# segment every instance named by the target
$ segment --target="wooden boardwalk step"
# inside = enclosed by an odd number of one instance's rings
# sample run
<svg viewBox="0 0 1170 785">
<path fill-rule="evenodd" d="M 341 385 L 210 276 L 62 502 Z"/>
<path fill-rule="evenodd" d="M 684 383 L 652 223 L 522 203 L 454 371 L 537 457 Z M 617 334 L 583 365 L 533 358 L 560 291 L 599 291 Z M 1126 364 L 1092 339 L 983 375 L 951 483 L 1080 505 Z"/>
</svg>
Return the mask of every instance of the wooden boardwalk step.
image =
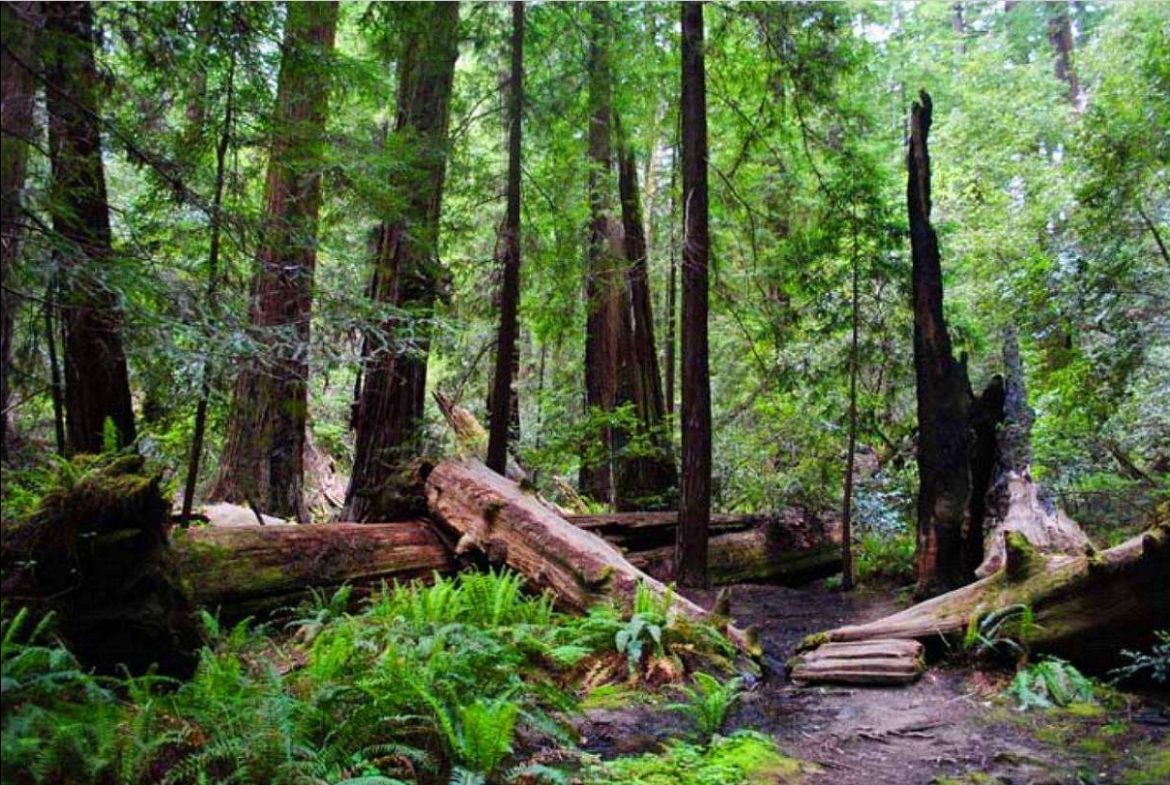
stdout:
<svg viewBox="0 0 1170 785">
<path fill-rule="evenodd" d="M 803 684 L 838 683 L 861 685 L 902 685 L 911 683 L 918 679 L 924 670 L 923 645 L 913 640 L 890 639 L 851 643 L 829 643 L 799 655 L 790 662 L 789 676 L 792 681 Z"/>
</svg>

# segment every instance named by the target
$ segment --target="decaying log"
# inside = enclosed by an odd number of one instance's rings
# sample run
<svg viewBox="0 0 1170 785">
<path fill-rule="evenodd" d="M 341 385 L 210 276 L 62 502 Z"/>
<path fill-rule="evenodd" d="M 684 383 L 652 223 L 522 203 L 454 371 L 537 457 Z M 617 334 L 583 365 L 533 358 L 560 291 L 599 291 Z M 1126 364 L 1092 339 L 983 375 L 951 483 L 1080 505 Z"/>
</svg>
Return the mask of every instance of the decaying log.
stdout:
<svg viewBox="0 0 1170 785">
<path fill-rule="evenodd" d="M 806 527 L 782 525 L 782 520 L 770 518 L 749 529 L 714 535 L 708 542 L 708 578 L 713 585 L 759 582 L 773 582 L 788 585 L 796 585 L 837 573 L 841 568 L 840 527 L 826 529 L 805 519 Z M 626 553 L 630 563 L 659 580 L 670 581 L 673 577 L 673 546 L 665 546 L 649 550 Z"/>
<path fill-rule="evenodd" d="M 1153 631 L 1170 627 L 1170 526 L 1163 522 L 1147 532 L 1104 552 L 1049 557 L 1035 550 L 1023 535 L 1013 531 L 1006 534 L 1004 566 L 991 576 L 868 624 L 843 627 L 808 637 L 801 648 L 811 649 L 819 644 L 897 638 L 928 642 L 961 638 L 971 623 L 996 610 L 1020 604 L 1030 608 L 1034 619 L 1025 641 L 1033 650 L 1057 654 L 1087 668 L 1104 668 L 1117 664 L 1118 650 L 1146 648 L 1153 643 Z"/>
<path fill-rule="evenodd" d="M 187 596 L 197 605 L 221 610 L 225 616 L 235 618 L 285 607 L 304 597 L 310 588 L 336 588 L 343 584 L 368 587 L 395 580 L 404 581 L 454 569 L 454 563 L 447 546 L 428 521 L 414 520 L 385 524 L 333 524 L 311 525 L 279 524 L 240 526 L 208 526 L 172 530 L 171 546 Z"/>
<path fill-rule="evenodd" d="M 1092 545 L 1081 527 L 1061 510 L 1033 477 L 1031 471 L 1031 430 L 1035 416 L 1028 404 L 1023 366 L 1015 330 L 1010 328 L 1005 332 L 1003 355 L 1006 376 L 1004 387 L 1003 422 L 997 433 L 995 476 L 986 497 L 987 539 L 983 559 L 975 574 L 981 578 L 992 574 L 1002 567 L 1005 556 L 1005 534 L 1015 532 L 1024 536 L 1033 548 L 1042 552 L 1060 554 L 1079 554 Z"/>
<path fill-rule="evenodd" d="M 474 549 L 486 554 L 491 561 L 509 566 L 524 575 L 535 587 L 549 590 L 567 607 L 582 611 L 607 598 L 629 607 L 640 584 L 663 597 L 668 593 L 664 584 L 631 565 L 617 548 L 598 536 L 568 522 L 515 483 L 497 475 L 475 459 L 442 462 L 433 469 L 425 484 L 431 512 L 460 535 L 456 554 Z M 672 595 L 671 613 L 696 620 L 709 616 L 700 606 L 680 596 Z M 728 627 L 728 635 L 744 651 L 755 656 L 759 650 L 753 634 Z"/>
<path fill-rule="evenodd" d="M 804 684 L 819 683 L 839 683 L 877 685 L 898 685 L 911 683 L 921 676 L 924 669 L 924 648 L 921 643 L 911 640 L 890 639 L 855 643 L 831 643 L 823 645 L 813 651 L 800 654 L 789 663 L 789 676 L 792 681 Z"/>
</svg>

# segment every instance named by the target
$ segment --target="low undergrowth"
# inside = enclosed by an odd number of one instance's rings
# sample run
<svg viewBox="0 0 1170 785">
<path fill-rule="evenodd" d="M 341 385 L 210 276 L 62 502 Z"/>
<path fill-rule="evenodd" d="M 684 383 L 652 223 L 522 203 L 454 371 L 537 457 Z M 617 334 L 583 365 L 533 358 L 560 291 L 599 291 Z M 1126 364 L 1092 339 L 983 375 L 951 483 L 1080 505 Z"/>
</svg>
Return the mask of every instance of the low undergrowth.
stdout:
<svg viewBox="0 0 1170 785">
<path fill-rule="evenodd" d="M 801 778 L 802 767 L 799 762 L 780 753 L 771 738 L 752 731 L 742 731 L 725 738 L 716 736 L 706 747 L 683 743 L 672 744 L 662 755 L 650 754 L 620 758 L 610 762 L 595 764 L 585 769 L 581 778 L 583 785 L 602 785 L 606 783 L 622 783 L 626 785 L 778 785 L 797 782 Z"/>
<path fill-rule="evenodd" d="M 204 616 L 205 642 L 194 677 L 182 683 L 152 675 L 114 679 L 91 675 L 51 634 L 51 619 L 34 624 L 26 611 L 3 615 L 3 782 L 8 783 L 331 783 L 536 782 L 566 779 L 558 770 L 525 762 L 530 753 L 574 745 L 569 719 L 589 692 L 601 689 L 639 694 L 663 684 L 684 682 L 697 672 L 729 673 L 734 651 L 714 627 L 666 619 L 666 600 L 641 591 L 630 614 L 605 605 L 580 618 L 555 613 L 550 597 L 526 594 L 520 578 L 510 574 L 466 574 L 429 585 L 394 586 L 375 593 L 359 612 L 350 612 L 348 590 L 319 598 L 288 628 L 257 627 L 247 622 L 224 628 L 214 617 Z M 710 757 L 729 742 L 721 741 L 699 755 Z M 702 690 L 719 682 L 702 676 Z"/>
</svg>

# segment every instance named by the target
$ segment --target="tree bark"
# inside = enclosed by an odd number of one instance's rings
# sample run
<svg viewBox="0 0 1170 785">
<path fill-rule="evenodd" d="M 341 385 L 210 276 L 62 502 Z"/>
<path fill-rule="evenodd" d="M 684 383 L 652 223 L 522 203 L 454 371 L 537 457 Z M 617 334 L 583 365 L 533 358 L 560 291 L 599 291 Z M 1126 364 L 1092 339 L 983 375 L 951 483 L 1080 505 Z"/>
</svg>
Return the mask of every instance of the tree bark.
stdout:
<svg viewBox="0 0 1170 785">
<path fill-rule="evenodd" d="M 68 445 L 72 453 L 100 453 L 103 449 L 106 422 L 112 423 L 118 448 L 131 445 L 136 437 L 126 357 L 121 336 L 122 321 L 117 292 L 106 278 L 116 274 L 120 263 L 113 253 L 100 135 L 98 107 L 98 77 L 94 57 L 93 8 L 88 2 L 43 3 L 42 8 L 46 20 L 43 55 L 46 74 L 52 180 L 53 229 L 64 242 L 60 302 L 65 332 L 64 353 L 65 399 Z"/>
<path fill-rule="evenodd" d="M 25 183 L 28 156 L 34 132 L 35 79 L 30 68 L 35 61 L 38 30 L 41 23 L 38 2 L 4 2 L 0 11 L 0 33 L 3 39 L 3 51 L 0 55 L 0 94 L 3 110 L 0 120 L 0 277 L 0 311 L 0 342 L 0 429 L 0 460 L 8 460 L 9 424 L 8 406 L 10 394 L 12 344 L 18 300 L 13 293 L 13 270 L 19 259 L 23 232 L 21 213 L 21 196 Z"/>
<path fill-rule="evenodd" d="M 404 206 L 399 214 L 385 218 L 380 228 L 372 289 L 376 301 L 410 312 L 414 320 L 414 346 L 407 347 L 398 318 L 390 316 L 381 327 L 399 345 L 369 348 L 362 390 L 357 406 L 354 465 L 343 518 L 360 522 L 408 517 L 425 509 L 420 489 L 408 464 L 421 447 L 429 341 L 429 321 L 437 298 L 441 270 L 436 250 L 447 153 L 449 116 L 455 62 L 458 54 L 459 22 L 458 3 L 420 3 L 406 7 L 411 20 L 399 69 L 398 110 L 395 134 L 407 150 L 403 170 L 389 186 L 401 196 Z"/>
<path fill-rule="evenodd" d="M 938 240 L 931 223 L 931 177 L 928 144 L 932 107 L 929 95 L 920 91 L 921 103 L 914 103 L 911 111 L 907 193 L 913 269 L 914 351 L 917 402 L 919 490 L 917 504 L 916 596 L 927 597 L 959 586 L 971 579 L 963 564 L 963 532 L 971 490 L 968 417 L 971 397 L 965 361 L 955 361 L 943 313 L 943 284 Z"/>
<path fill-rule="evenodd" d="M 623 457 L 618 461 L 615 482 L 615 508 L 619 510 L 659 509 L 674 506 L 677 477 L 666 420 L 661 376 L 659 372 L 653 327 L 653 313 L 648 271 L 648 253 L 641 206 L 636 164 L 632 149 L 623 134 L 619 130 L 619 189 L 626 261 L 626 283 L 628 290 L 628 315 L 623 324 L 625 334 L 622 341 L 624 398 L 634 403 L 638 431 L 632 436 L 650 442 L 649 454 Z"/>
<path fill-rule="evenodd" d="M 1047 22 L 1047 35 L 1054 52 L 1054 71 L 1056 78 L 1067 84 L 1069 101 L 1074 107 L 1079 109 L 1081 105 L 1081 89 L 1074 61 L 1075 45 L 1066 0 L 1048 1 L 1049 15 Z"/>
<path fill-rule="evenodd" d="M 337 2 L 289 4 L 265 194 L 265 221 L 251 297 L 250 320 L 264 348 L 263 356 L 248 358 L 236 379 L 222 458 L 209 498 L 238 502 L 250 500 L 270 513 L 303 521 L 308 519 L 303 496 L 303 460 L 307 410 L 308 355 L 318 218 L 331 71 L 323 61 L 332 52 L 338 15 Z"/>
<path fill-rule="evenodd" d="M 619 406 L 621 389 L 620 372 L 623 311 L 628 307 L 618 261 L 621 255 L 618 227 L 612 216 L 612 77 L 610 43 L 612 32 L 611 8 L 605 3 L 589 4 L 590 15 L 589 82 L 588 95 L 590 123 L 588 136 L 590 227 L 585 287 L 587 310 L 585 353 L 585 404 L 591 416 L 605 416 Z M 621 447 L 620 436 L 606 423 L 601 428 L 597 439 L 588 439 L 579 477 L 581 492 L 607 504 L 615 501 L 614 457 Z M 599 442 L 600 449 L 589 448 Z"/>
<path fill-rule="evenodd" d="M 1023 535 L 1036 550 L 1045 553 L 1081 553 L 1092 546 L 1082 529 L 1057 506 L 1052 498 L 1031 475 L 1031 431 L 1034 415 L 1027 401 L 1024 371 L 1015 330 L 1010 328 L 1004 332 L 1003 358 L 1006 375 L 1002 397 L 1002 427 L 992 426 L 991 441 L 995 451 L 983 507 L 986 512 L 986 554 L 974 572 L 980 577 L 990 575 L 1002 567 L 1006 558 L 1006 535 L 1012 531 Z"/>
<path fill-rule="evenodd" d="M 427 496 L 433 515 L 460 535 L 456 556 L 469 551 L 480 551 L 493 563 L 509 566 L 524 575 L 536 589 L 549 589 L 565 607 L 582 612 L 600 601 L 612 600 L 629 609 L 640 584 L 659 596 L 667 596 L 667 587 L 630 564 L 616 548 L 599 537 L 573 525 L 517 485 L 473 460 L 441 462 L 429 475 L 426 482 Z M 696 619 L 709 618 L 709 614 L 696 604 L 676 594 L 671 594 L 670 615 Z M 728 635 L 746 654 L 759 654 L 758 644 L 751 633 L 728 627 Z"/>
<path fill-rule="evenodd" d="M 512 58 L 509 97 L 509 151 L 507 201 L 503 243 L 503 276 L 495 370 L 489 420 L 490 429 L 486 465 L 502 475 L 506 470 L 514 397 L 513 384 L 517 361 L 516 345 L 518 326 L 517 314 L 520 294 L 521 235 L 521 164 L 523 95 L 523 69 L 524 3 L 518 0 L 512 3 Z"/>
<path fill-rule="evenodd" d="M 237 618 L 290 606 L 308 594 L 310 588 L 331 589 L 346 584 L 365 589 L 376 588 L 384 582 L 406 581 L 452 570 L 455 565 L 449 550 L 428 521 L 408 520 L 390 524 L 366 525 L 341 523 L 306 526 L 280 524 L 233 526 L 208 526 L 172 530 L 171 543 L 184 589 L 194 604 L 213 609 L 219 608 L 228 618 Z"/>
<path fill-rule="evenodd" d="M 684 228 L 682 298 L 682 463 L 681 492 L 675 573 L 681 586 L 701 586 L 707 584 L 708 534 L 711 500 L 711 411 L 707 329 L 708 311 L 708 252 L 707 129 L 703 40 L 703 5 L 698 2 L 683 2 L 682 7 L 682 97 L 681 106 Z"/>
</svg>

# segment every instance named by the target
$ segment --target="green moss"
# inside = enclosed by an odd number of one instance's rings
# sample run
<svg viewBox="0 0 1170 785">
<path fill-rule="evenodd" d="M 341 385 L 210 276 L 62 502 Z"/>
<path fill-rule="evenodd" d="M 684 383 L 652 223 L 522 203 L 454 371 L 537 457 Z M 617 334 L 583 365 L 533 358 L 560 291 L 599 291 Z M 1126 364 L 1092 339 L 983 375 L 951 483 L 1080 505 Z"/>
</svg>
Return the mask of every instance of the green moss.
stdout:
<svg viewBox="0 0 1170 785">
<path fill-rule="evenodd" d="M 1092 755 L 1107 755 L 1111 749 L 1111 745 L 1108 740 L 1096 737 L 1090 737 L 1078 740 L 1076 746 L 1079 750 Z"/>
<path fill-rule="evenodd" d="M 680 743 L 671 745 L 661 754 L 650 754 L 621 758 L 591 767 L 583 773 L 583 785 L 599 785 L 619 782 L 634 785 L 789 785 L 800 782 L 805 772 L 811 770 L 808 765 L 783 755 L 769 737 L 755 732 L 741 732 L 725 738 L 717 737 L 707 749 Z"/>
<path fill-rule="evenodd" d="M 808 635 L 803 638 L 797 646 L 797 652 L 809 651 L 830 642 L 830 635 L 826 632 L 821 632 Z"/>
<path fill-rule="evenodd" d="M 1133 754 L 1134 764 L 1123 771 L 1117 780 L 1124 785 L 1155 785 L 1162 783 L 1170 782 L 1170 742 L 1164 741 L 1156 745 L 1149 745 L 1134 749 Z"/>
<path fill-rule="evenodd" d="M 1068 714 L 1078 717 L 1093 718 L 1105 715 L 1105 708 L 1097 704 L 1080 702 L 1070 704 L 1063 710 Z"/>
<path fill-rule="evenodd" d="M 1002 785 L 1002 780 L 992 775 L 977 771 L 969 771 L 957 776 L 943 776 L 934 778 L 931 782 L 931 785 Z"/>
</svg>

